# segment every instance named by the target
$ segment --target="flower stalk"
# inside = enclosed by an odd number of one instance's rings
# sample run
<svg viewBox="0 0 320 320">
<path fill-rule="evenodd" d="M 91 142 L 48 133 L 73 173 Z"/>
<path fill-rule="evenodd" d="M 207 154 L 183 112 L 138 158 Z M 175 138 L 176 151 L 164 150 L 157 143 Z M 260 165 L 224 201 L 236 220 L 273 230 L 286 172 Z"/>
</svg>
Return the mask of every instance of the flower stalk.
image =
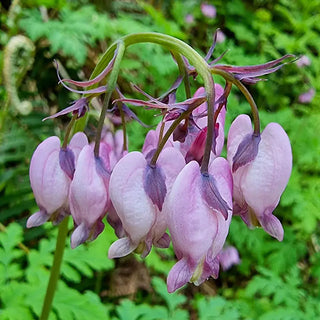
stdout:
<svg viewBox="0 0 320 320">
<path fill-rule="evenodd" d="M 125 46 L 124 42 L 120 40 L 117 44 L 118 53 L 115 59 L 114 65 L 109 78 L 105 95 L 104 101 L 99 120 L 97 128 L 94 151 L 95 156 L 98 157 L 99 155 L 100 143 L 102 130 L 111 96 L 116 86 L 118 76 L 120 68 L 120 64 L 125 51 Z"/>
<path fill-rule="evenodd" d="M 55 250 L 53 263 L 47 288 L 45 298 L 43 304 L 41 313 L 40 320 L 47 320 L 50 312 L 53 300 L 60 274 L 61 264 L 62 263 L 66 240 L 68 232 L 68 224 L 69 218 L 67 215 L 60 224 L 56 244 L 56 248 Z"/>
</svg>

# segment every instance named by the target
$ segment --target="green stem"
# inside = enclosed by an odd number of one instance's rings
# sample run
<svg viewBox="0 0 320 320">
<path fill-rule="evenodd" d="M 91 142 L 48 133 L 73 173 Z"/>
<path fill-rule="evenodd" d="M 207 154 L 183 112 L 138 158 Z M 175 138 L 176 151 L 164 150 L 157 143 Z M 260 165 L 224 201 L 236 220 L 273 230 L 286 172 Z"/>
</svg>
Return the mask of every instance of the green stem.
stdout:
<svg viewBox="0 0 320 320">
<path fill-rule="evenodd" d="M 256 135 L 260 135 L 260 122 L 258 109 L 256 104 L 253 98 L 250 93 L 244 85 L 230 73 L 223 70 L 212 67 L 211 70 L 210 68 L 212 74 L 216 74 L 221 76 L 226 80 L 236 85 L 243 94 L 247 100 L 251 108 L 253 118 L 254 128 L 254 134 Z"/>
<path fill-rule="evenodd" d="M 167 131 L 164 136 L 159 143 L 158 147 L 155 152 L 150 162 L 151 167 L 156 165 L 156 162 L 161 152 L 170 136 L 182 120 L 189 116 L 190 112 L 191 111 L 186 111 L 182 113 L 181 113 L 179 117 L 174 121 Z"/>
<path fill-rule="evenodd" d="M 118 51 L 114 64 L 112 71 L 111 71 L 109 79 L 107 83 L 107 88 L 104 101 L 99 120 L 97 128 L 94 151 L 95 156 L 98 158 L 99 154 L 101 135 L 106 114 L 111 96 L 116 86 L 118 76 L 120 68 L 120 64 L 125 51 L 125 46 L 124 42 L 120 40 L 116 45 L 118 47 Z"/>
<path fill-rule="evenodd" d="M 208 109 L 213 108 L 214 104 L 214 85 L 209 65 L 207 63 L 192 47 L 180 40 L 170 36 L 162 34 L 150 32 L 145 33 L 131 34 L 120 39 L 124 43 L 125 47 L 138 43 L 150 42 L 159 44 L 174 52 L 178 52 L 180 55 L 185 56 L 196 69 L 199 75 L 203 78 L 205 90 L 206 90 L 207 94 Z M 113 43 L 102 57 L 96 67 L 91 76 L 91 78 L 99 74 L 105 67 L 112 57 L 117 46 L 117 43 Z M 159 145 L 159 147 L 151 161 L 153 165 L 159 155 L 158 150 L 160 152 L 169 136 L 181 120 L 185 118 L 185 114 L 183 112 L 171 127 L 175 126 L 172 130 L 168 130 L 166 134 Z M 213 136 L 212 127 L 212 118 L 208 116 L 208 131 L 207 140 L 211 137 L 211 141 L 206 141 L 206 147 L 205 152 L 207 161 L 210 156 L 210 152 L 212 143 L 212 134 Z M 213 115 L 213 111 L 208 110 L 208 112 Z M 207 165 L 204 165 L 204 170 Z"/>
<path fill-rule="evenodd" d="M 182 76 L 183 76 L 184 85 L 187 99 L 191 98 L 191 92 L 189 78 L 188 70 L 187 70 L 184 62 L 180 54 L 176 52 L 174 52 L 172 53 L 178 65 L 179 71 L 181 75 Z"/>
<path fill-rule="evenodd" d="M 73 115 L 66 129 L 66 133 L 65 134 L 63 143 L 62 148 L 63 149 L 65 149 L 67 146 L 69 139 L 70 134 L 77 117 L 77 115 Z"/>
<path fill-rule="evenodd" d="M 208 168 L 210 157 L 212 146 L 213 137 L 214 131 L 214 125 L 213 123 L 214 113 L 215 91 L 213 78 L 211 76 L 211 83 L 208 90 L 208 88 L 206 88 L 207 96 L 207 134 L 205 147 L 204 154 L 201 165 L 201 173 L 206 173 L 208 172 Z"/>
<path fill-rule="evenodd" d="M 45 297 L 43 304 L 41 313 L 40 320 L 46 320 L 48 319 L 52 304 L 56 288 L 60 273 L 60 269 L 63 257 L 65 246 L 65 244 L 68 232 L 68 224 L 69 218 L 68 216 L 60 223 L 59 228 L 54 256 L 53 264 L 51 270 L 50 277 Z"/>
</svg>

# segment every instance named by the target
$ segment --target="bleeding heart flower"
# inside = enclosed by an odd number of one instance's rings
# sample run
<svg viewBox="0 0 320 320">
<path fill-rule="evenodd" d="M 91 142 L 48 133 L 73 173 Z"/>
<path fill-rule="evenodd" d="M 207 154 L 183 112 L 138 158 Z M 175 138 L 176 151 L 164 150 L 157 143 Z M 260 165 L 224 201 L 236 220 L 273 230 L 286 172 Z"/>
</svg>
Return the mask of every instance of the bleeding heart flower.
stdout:
<svg viewBox="0 0 320 320">
<path fill-rule="evenodd" d="M 121 221 L 126 237 L 120 239 L 111 245 L 108 255 L 111 258 L 121 257 L 130 253 L 136 249 L 145 256 L 150 252 L 152 244 L 159 247 L 168 247 L 170 242 L 169 236 L 165 233 L 167 226 L 167 220 L 166 215 L 161 212 L 163 204 L 169 191 L 176 177 L 185 164 L 183 157 L 178 150 L 171 148 L 165 148 L 161 153 L 155 166 L 149 164 L 150 155 L 146 158 L 141 152 L 133 152 L 129 153 L 118 162 L 113 171 L 110 180 L 110 197 L 116 211 Z"/>
<path fill-rule="evenodd" d="M 84 133 L 80 132 L 73 136 L 67 148 L 60 148 L 60 140 L 57 136 L 50 137 L 45 140 L 38 146 L 33 155 L 31 160 L 29 173 L 31 185 L 36 201 L 41 211 L 35 213 L 27 220 L 27 228 L 38 226 L 50 220 L 55 224 L 61 222 L 65 215 L 70 214 L 68 200 L 69 188 L 78 156 L 81 149 L 89 143 Z"/>
<path fill-rule="evenodd" d="M 74 248 L 80 244 L 87 240 L 93 240 L 104 230 L 104 225 L 101 220 L 106 215 L 110 202 L 108 189 L 109 185 L 110 171 L 110 162 L 109 157 L 110 151 L 110 147 L 106 144 L 102 142 L 100 146 L 99 158 L 94 155 L 93 146 L 89 145 L 83 148 L 79 156 L 75 171 L 74 177 L 70 186 L 70 192 L 69 196 L 70 210 L 76 227 L 71 237 L 71 247 Z"/>
<path fill-rule="evenodd" d="M 210 163 L 208 174 L 201 174 L 199 164 L 195 161 L 189 162 L 180 173 L 176 179 L 171 191 L 165 204 L 164 209 L 168 217 L 168 225 L 176 255 L 179 260 L 173 267 L 169 273 L 167 281 L 168 291 L 173 292 L 185 284 L 190 281 L 198 285 L 204 281 L 210 276 L 217 277 L 219 270 L 219 262 L 217 257 L 223 246 L 228 232 L 232 214 L 232 178 L 228 162 L 222 158 L 217 158 Z"/>
<path fill-rule="evenodd" d="M 282 193 L 287 185 L 291 173 L 292 165 L 292 155 L 290 143 L 288 136 L 280 125 L 276 123 L 269 123 L 262 133 L 256 156 L 244 165 L 233 170 L 234 190 L 234 213 L 240 215 L 246 224 L 250 227 L 261 225 L 266 232 L 280 241 L 283 239 L 283 229 L 281 223 L 272 213 L 278 204 Z M 253 134 L 253 131 L 250 118 L 246 115 L 240 115 L 235 119 L 230 128 L 228 138 L 228 161 L 233 168 L 236 153 L 240 144 L 249 136 Z"/>
</svg>

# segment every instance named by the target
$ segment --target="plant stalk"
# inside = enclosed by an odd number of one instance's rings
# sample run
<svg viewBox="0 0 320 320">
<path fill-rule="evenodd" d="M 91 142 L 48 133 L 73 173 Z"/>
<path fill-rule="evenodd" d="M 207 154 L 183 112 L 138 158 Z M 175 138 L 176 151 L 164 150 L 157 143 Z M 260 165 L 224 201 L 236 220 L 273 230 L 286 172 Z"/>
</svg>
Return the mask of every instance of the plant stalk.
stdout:
<svg viewBox="0 0 320 320">
<path fill-rule="evenodd" d="M 99 155 L 100 143 L 103 126 L 105 120 L 106 114 L 111 96 L 116 86 L 118 76 L 120 67 L 120 64 L 125 51 L 125 46 L 124 42 L 120 40 L 117 44 L 118 48 L 118 53 L 115 59 L 114 65 L 107 83 L 107 89 L 105 95 L 105 97 L 100 116 L 98 124 L 95 142 L 94 151 L 95 156 L 98 157 Z"/>
<path fill-rule="evenodd" d="M 66 216 L 62 222 L 60 223 L 59 228 L 56 244 L 56 248 L 55 250 L 53 263 L 47 288 L 45 298 L 43 303 L 41 315 L 39 319 L 42 320 L 47 320 L 49 316 L 51 309 L 53 300 L 60 274 L 60 270 L 64 252 L 66 239 L 68 232 L 68 226 L 69 216 Z"/>
</svg>

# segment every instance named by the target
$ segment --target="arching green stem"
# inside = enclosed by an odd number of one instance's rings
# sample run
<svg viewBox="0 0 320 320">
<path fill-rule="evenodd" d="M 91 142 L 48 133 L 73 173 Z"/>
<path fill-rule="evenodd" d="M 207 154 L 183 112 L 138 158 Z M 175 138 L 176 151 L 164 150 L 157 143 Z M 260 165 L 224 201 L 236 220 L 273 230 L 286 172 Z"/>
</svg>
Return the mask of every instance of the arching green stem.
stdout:
<svg viewBox="0 0 320 320">
<path fill-rule="evenodd" d="M 97 128 L 94 151 L 95 156 L 98 158 L 99 154 L 101 135 L 106 114 L 109 103 L 112 93 L 114 90 L 116 86 L 118 76 L 120 68 L 120 64 L 125 51 L 125 46 L 124 42 L 120 40 L 121 41 L 117 42 L 116 46 L 118 46 L 118 51 L 117 55 L 115 59 L 114 65 L 107 83 L 107 89 L 105 95 L 105 97 L 100 116 Z"/>
<path fill-rule="evenodd" d="M 210 71 L 209 66 L 205 60 L 191 47 L 187 44 L 180 40 L 170 36 L 162 34 L 149 32 L 151 33 L 141 33 L 128 35 L 120 39 L 125 44 L 125 48 L 136 43 L 141 43 L 150 42 L 159 44 L 167 48 L 171 51 L 176 52 L 188 59 L 191 64 L 195 67 L 198 73 L 203 79 L 205 89 L 207 93 L 208 112 L 211 116 L 208 115 L 208 132 L 205 153 L 206 154 L 205 161 L 209 161 L 213 132 L 212 133 L 213 123 L 214 89 L 214 83 Z M 113 43 L 100 60 L 90 78 L 94 77 L 102 71 L 111 59 L 116 49 L 117 43 Z M 168 131 L 162 140 L 157 150 L 164 146 L 166 140 L 181 120 L 185 118 L 185 114 L 181 114 L 179 118 L 178 118 L 171 127 L 175 126 L 169 135 Z M 157 151 L 151 161 L 155 162 L 159 155 Z M 203 171 L 207 167 L 204 163 Z M 177 120 L 181 117 L 180 121 L 178 123 Z"/>
<path fill-rule="evenodd" d="M 210 68 L 212 74 L 216 74 L 222 76 L 225 80 L 230 82 L 236 85 L 243 94 L 247 100 L 250 105 L 252 113 L 254 126 L 254 134 L 256 135 L 260 135 L 260 122 L 258 109 L 254 100 L 250 93 L 244 85 L 230 73 L 223 70 L 212 67 L 211 70 Z"/>
</svg>

